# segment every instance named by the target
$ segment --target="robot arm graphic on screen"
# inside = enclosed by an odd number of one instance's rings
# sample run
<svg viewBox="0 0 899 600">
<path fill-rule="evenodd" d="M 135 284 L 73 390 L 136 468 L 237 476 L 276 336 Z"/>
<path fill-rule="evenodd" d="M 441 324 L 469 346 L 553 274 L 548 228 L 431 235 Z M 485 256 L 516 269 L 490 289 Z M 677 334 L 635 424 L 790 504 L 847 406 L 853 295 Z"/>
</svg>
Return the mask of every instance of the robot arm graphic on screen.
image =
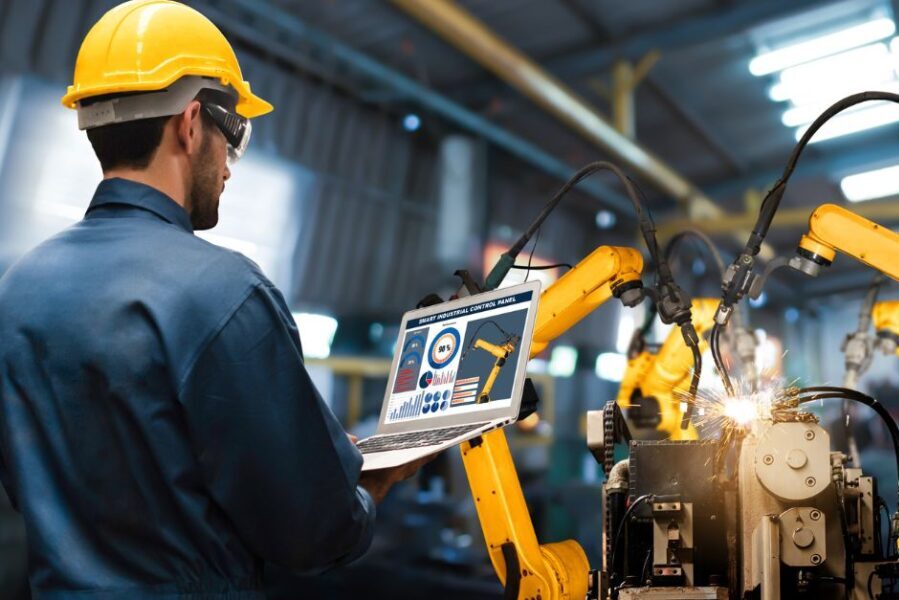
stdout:
<svg viewBox="0 0 899 600">
<path fill-rule="evenodd" d="M 480 325 L 472 339 L 472 341 L 462 354 L 463 361 L 472 349 L 480 349 L 492 355 L 496 359 L 483 387 L 477 395 L 477 405 L 490 402 L 490 394 L 502 369 L 506 363 L 509 356 L 514 352 L 521 340 L 520 336 L 506 332 L 494 321 L 488 321 Z M 504 340 L 498 344 L 491 343 L 482 338 L 478 337 L 481 328 L 488 324 L 492 325 L 504 336 Z"/>
</svg>

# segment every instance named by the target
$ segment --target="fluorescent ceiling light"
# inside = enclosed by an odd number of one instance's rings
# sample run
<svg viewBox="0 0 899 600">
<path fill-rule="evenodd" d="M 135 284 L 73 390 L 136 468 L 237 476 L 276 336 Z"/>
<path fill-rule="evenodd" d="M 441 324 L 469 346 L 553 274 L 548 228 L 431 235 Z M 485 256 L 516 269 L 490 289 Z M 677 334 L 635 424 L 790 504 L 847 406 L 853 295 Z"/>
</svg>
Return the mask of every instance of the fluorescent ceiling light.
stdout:
<svg viewBox="0 0 899 600">
<path fill-rule="evenodd" d="M 810 143 L 815 143 L 885 125 L 899 121 L 899 105 L 891 102 L 878 102 L 870 107 L 835 116 L 826 123 L 813 137 Z M 796 130 L 795 137 L 798 142 L 808 127 L 802 127 Z"/>
<path fill-rule="evenodd" d="M 788 84 L 793 83 L 803 84 L 825 78 L 832 77 L 835 72 L 840 72 L 844 77 L 854 80 L 868 80 L 872 74 L 882 75 L 884 79 L 889 78 L 892 73 L 893 64 L 887 44 L 881 42 L 860 47 L 801 65 L 785 69 L 780 74 L 780 81 Z"/>
<path fill-rule="evenodd" d="M 796 127 L 808 124 L 813 121 L 830 106 L 837 101 L 850 94 L 869 90 L 867 89 L 857 89 L 850 92 L 838 94 L 819 103 L 804 104 L 787 109 L 783 114 L 781 119 L 784 125 L 790 127 Z M 894 81 L 887 84 L 881 85 L 871 89 L 899 94 L 899 81 Z M 876 105 L 873 101 L 851 107 L 843 111 L 839 115 L 847 115 L 853 112 L 866 109 Z"/>
<path fill-rule="evenodd" d="M 549 366 L 549 374 L 555 377 L 570 377 L 575 371 L 578 356 L 578 352 L 574 347 L 568 346 L 556 346 L 552 351 Z"/>
<path fill-rule="evenodd" d="M 595 369 L 597 377 L 605 380 L 615 382 L 620 382 L 627 368 L 627 358 L 624 354 L 608 352 L 610 353 L 601 353 L 597 358 Z"/>
<path fill-rule="evenodd" d="M 846 199 L 851 202 L 857 202 L 890 196 L 899 195 L 899 165 L 895 165 L 861 173 L 850 175 L 841 180 L 840 186 Z"/>
<path fill-rule="evenodd" d="M 851 93 L 885 85 L 894 80 L 894 59 L 886 44 L 878 43 L 853 50 L 784 71 L 780 74 L 778 83 L 770 88 L 768 97 L 777 102 L 791 100 L 795 106 L 810 103 L 829 104 Z"/>
<path fill-rule="evenodd" d="M 299 330 L 304 357 L 309 358 L 326 358 L 330 355 L 331 345 L 338 326 L 337 320 L 330 316 L 312 313 L 293 313 L 293 317 Z"/>
<path fill-rule="evenodd" d="M 750 61 L 749 70 L 753 75 L 760 76 L 770 74 L 797 65 L 887 38 L 895 33 L 895 24 L 891 18 L 879 18 L 861 24 L 758 55 Z"/>
</svg>

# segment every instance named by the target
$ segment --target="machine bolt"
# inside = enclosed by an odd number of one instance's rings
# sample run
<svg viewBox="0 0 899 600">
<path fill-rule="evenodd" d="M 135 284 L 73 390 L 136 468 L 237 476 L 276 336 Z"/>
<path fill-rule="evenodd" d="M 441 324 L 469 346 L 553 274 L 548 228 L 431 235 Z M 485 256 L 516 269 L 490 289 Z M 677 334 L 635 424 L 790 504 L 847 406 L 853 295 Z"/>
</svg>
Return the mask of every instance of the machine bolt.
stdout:
<svg viewBox="0 0 899 600">
<path fill-rule="evenodd" d="M 810 558 L 811 562 L 816 565 L 820 564 L 822 562 L 822 558 L 821 555 L 817 554 L 813 554 Z"/>
<path fill-rule="evenodd" d="M 803 527 L 799 527 L 792 533 L 792 538 L 795 545 L 800 548 L 808 548 L 814 543 L 815 537 L 813 533 L 810 529 Z"/>
<path fill-rule="evenodd" d="M 814 487 L 816 484 L 816 479 L 813 477 L 807 477 L 805 481 L 805 484 L 809 487 Z"/>
<path fill-rule="evenodd" d="M 805 433 L 805 439 L 811 441 L 815 439 L 815 432 L 812 430 L 807 430 Z"/>
<path fill-rule="evenodd" d="M 786 461 L 790 467 L 797 470 L 800 469 L 806 465 L 808 461 L 807 455 L 801 450 L 797 449 L 793 449 L 788 453 Z"/>
<path fill-rule="evenodd" d="M 770 465 L 774 463 L 774 459 L 773 455 L 769 454 L 768 454 L 763 457 L 763 463 L 766 465 Z"/>
<path fill-rule="evenodd" d="M 821 515 L 820 511 L 816 510 L 812 510 L 811 512 L 810 510 L 809 516 L 811 520 L 816 521 L 820 519 Z"/>
</svg>

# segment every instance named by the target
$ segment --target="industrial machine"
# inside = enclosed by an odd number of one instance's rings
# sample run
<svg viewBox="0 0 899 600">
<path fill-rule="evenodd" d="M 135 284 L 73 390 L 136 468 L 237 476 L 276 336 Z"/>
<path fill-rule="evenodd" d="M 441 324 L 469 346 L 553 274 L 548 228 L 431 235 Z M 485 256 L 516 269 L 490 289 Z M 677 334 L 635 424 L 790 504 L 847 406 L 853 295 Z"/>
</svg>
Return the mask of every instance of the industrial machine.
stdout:
<svg viewBox="0 0 899 600">
<path fill-rule="evenodd" d="M 633 441 L 617 401 L 588 416 L 588 444 L 607 475 L 601 506 L 605 555 L 601 568 L 591 570 L 581 546 L 574 540 L 544 544 L 538 542 L 503 431 L 494 431 L 461 446 L 463 461 L 492 564 L 506 591 L 506 598 L 549 599 L 688 599 L 793 598 L 811 594 L 824 598 L 899 598 L 899 512 L 889 519 L 889 535 L 884 541 L 877 481 L 847 463 L 846 454 L 832 450 L 829 435 L 802 406 L 814 400 L 844 399 L 865 404 L 876 412 L 890 432 L 899 466 L 899 428 L 879 402 L 848 388 L 769 389 L 753 383 L 748 394 L 738 395 L 720 354 L 720 336 L 742 295 L 756 291 L 772 268 L 759 278 L 752 274 L 753 260 L 770 222 L 756 231 L 742 254 L 723 276 L 724 297 L 713 315 L 710 306 L 692 303 L 674 283 L 666 261 L 658 251 L 651 222 L 635 199 L 641 229 L 659 274 L 655 288 L 645 289 L 640 282 L 643 258 L 633 249 L 600 247 L 543 293 L 531 350 L 535 353 L 613 295 L 631 307 L 651 295 L 663 321 L 681 325 L 682 344 L 645 357 L 627 389 L 648 388 L 657 377 L 661 422 L 679 440 Z M 858 221 L 852 213 L 834 207 L 812 216 L 812 229 L 801 241 L 799 256 L 783 263 L 813 275 L 840 249 L 896 278 L 899 266 L 887 264 L 885 245 L 899 242 L 898 235 Z M 726 389 L 724 396 L 697 395 L 701 332 L 711 325 L 709 346 Z M 536 227 L 530 228 L 487 277 L 487 287 L 498 284 Z M 691 419 L 694 412 L 720 433 L 715 439 L 695 440 Z M 685 387 L 683 413 L 669 400 L 678 386 Z M 683 363 L 688 350 L 694 360 L 689 386 Z M 615 462 L 615 447 L 627 442 L 627 459 Z M 762 221 L 774 216 L 771 203 L 762 207 Z M 617 173 L 633 201 L 630 179 Z M 694 314 L 703 310 L 710 313 L 691 322 Z"/>
<path fill-rule="evenodd" d="M 758 597 L 768 599 L 814 596 L 823 598 L 897 598 L 891 587 L 899 582 L 896 539 L 899 534 L 899 516 L 892 519 L 888 541 L 883 541 L 880 515 L 884 504 L 878 497 L 877 482 L 859 469 L 846 466 L 846 455 L 832 450 L 828 435 L 812 414 L 801 410 L 801 405 L 814 400 L 845 397 L 873 407 L 889 428 L 899 463 L 899 429 L 879 403 L 857 392 L 839 387 L 758 391 L 753 397 L 721 398 L 704 407 L 721 422 L 722 435 L 719 439 L 682 442 L 631 441 L 628 458 L 609 468 L 603 503 L 606 543 L 605 569 L 597 597 L 712 599 Z M 614 440 L 603 440 L 607 452 L 613 445 Z"/>
<path fill-rule="evenodd" d="M 815 388 L 763 391 L 745 398 L 738 395 L 720 353 L 719 338 L 744 295 L 758 297 L 765 281 L 775 269 L 786 266 L 816 277 L 841 251 L 895 279 L 899 278 L 899 235 L 839 206 L 824 204 L 811 214 L 808 232 L 802 236 L 795 257 L 771 260 L 760 275 L 753 273 L 756 258 L 801 154 L 815 133 L 834 115 L 866 101 L 899 102 L 899 95 L 886 92 L 865 92 L 844 98 L 827 109 L 807 128 L 791 154 L 784 172 L 763 200 L 756 224 L 744 247 L 722 277 L 722 295 L 710 336 L 711 352 L 725 388 L 722 406 L 746 403 L 746 408 L 724 413 L 750 424 L 744 434 L 730 426 L 723 429 L 732 433 L 721 439 L 734 439 L 733 477 L 725 471 L 712 471 L 709 476 L 724 487 L 725 510 L 734 511 L 736 524 L 725 528 L 728 551 L 727 593 L 731 598 L 755 594 L 766 600 L 808 593 L 826 597 L 863 598 L 896 598 L 898 513 L 892 516 L 886 545 L 881 539 L 877 482 L 848 466 L 846 454 L 832 451 L 826 433 L 811 415 L 798 408 L 812 399 L 841 399 L 859 402 L 873 409 L 889 429 L 899 468 L 899 429 L 887 411 L 875 400 L 849 388 Z M 708 597 L 723 597 L 718 573 L 705 579 L 696 558 L 706 552 L 674 552 L 669 543 L 669 558 L 693 560 L 692 579 L 686 567 L 676 575 L 689 585 L 707 586 Z M 634 565 L 612 566 L 610 586 L 614 593 L 634 577 Z M 865 367 L 865 357 L 852 352 L 850 380 Z M 669 535 L 669 542 L 688 544 L 678 531 Z M 670 560 L 651 575 L 664 576 L 672 564 Z M 638 464 L 630 475 L 643 480 Z M 655 492 L 642 501 L 659 500 Z M 623 529 L 632 526 L 625 514 Z M 726 502 L 735 496 L 730 509 Z M 696 465 L 689 471 L 696 477 Z"/>
</svg>

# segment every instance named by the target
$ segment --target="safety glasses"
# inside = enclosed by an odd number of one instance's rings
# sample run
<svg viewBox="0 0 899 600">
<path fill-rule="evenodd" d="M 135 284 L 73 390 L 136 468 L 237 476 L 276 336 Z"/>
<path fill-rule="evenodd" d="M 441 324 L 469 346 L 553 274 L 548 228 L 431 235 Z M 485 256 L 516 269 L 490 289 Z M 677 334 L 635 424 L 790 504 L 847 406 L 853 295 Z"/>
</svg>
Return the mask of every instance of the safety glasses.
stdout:
<svg viewBox="0 0 899 600">
<path fill-rule="evenodd" d="M 228 164 L 232 165 L 242 157 L 248 145 L 251 136 L 252 128 L 250 121 L 246 118 L 231 112 L 216 104 L 208 102 L 203 102 L 202 107 L 211 118 L 218 128 L 223 134 L 228 144 Z"/>
</svg>

